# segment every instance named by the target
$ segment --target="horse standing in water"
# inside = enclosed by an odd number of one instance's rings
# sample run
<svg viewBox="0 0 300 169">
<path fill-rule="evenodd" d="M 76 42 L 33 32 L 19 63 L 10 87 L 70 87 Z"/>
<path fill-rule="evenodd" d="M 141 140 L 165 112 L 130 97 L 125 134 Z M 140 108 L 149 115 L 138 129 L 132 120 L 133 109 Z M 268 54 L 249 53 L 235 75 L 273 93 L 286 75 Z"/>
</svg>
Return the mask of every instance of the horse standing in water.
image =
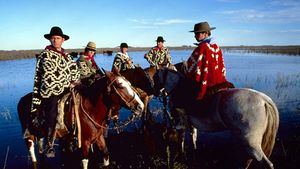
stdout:
<svg viewBox="0 0 300 169">
<path fill-rule="evenodd" d="M 111 106 L 117 105 L 121 105 L 126 107 L 130 110 L 137 115 L 141 113 L 144 109 L 144 105 L 140 99 L 135 91 L 133 91 L 129 83 L 123 77 L 114 75 L 112 72 L 106 72 L 106 76 L 100 79 L 96 80 L 94 85 L 90 88 L 83 89 L 83 92 L 78 94 L 78 104 L 73 105 L 73 109 L 78 112 L 81 127 L 81 131 L 80 135 L 82 144 L 82 156 L 83 154 L 82 164 L 84 169 L 87 169 L 88 165 L 88 155 L 90 147 L 94 142 L 104 154 L 104 165 L 107 166 L 109 165 L 109 159 L 108 152 L 104 138 L 104 133 L 106 129 L 107 124 L 108 110 Z M 19 117 L 23 130 L 28 127 L 28 122 L 30 110 L 31 102 L 31 94 L 27 94 L 27 95 L 21 98 L 18 104 L 18 109 Z M 24 139 L 31 156 L 34 168 L 37 168 L 37 162 L 36 157 L 34 153 L 34 141 L 36 137 L 42 138 L 44 134 L 38 133 L 31 133 L 32 135 Z M 64 119 L 65 123 L 69 128 L 68 124 L 72 123 L 69 117 Z M 68 114 L 65 114 L 65 118 L 69 116 Z"/>
<path fill-rule="evenodd" d="M 170 98 L 170 107 L 171 113 L 175 114 L 179 112 L 185 113 L 192 125 L 201 131 L 218 131 L 229 130 L 238 141 L 245 153 L 236 162 L 238 168 L 248 168 L 252 161 L 255 160 L 265 167 L 273 169 L 274 168 L 272 163 L 268 158 L 272 153 L 279 124 L 279 113 L 275 104 L 268 96 L 260 92 L 250 89 L 245 88 L 241 89 L 235 88 L 221 91 L 217 93 L 212 97 L 210 102 L 206 105 L 206 109 L 193 109 L 200 111 L 198 112 L 191 113 L 189 107 L 195 94 L 192 89 L 196 86 L 183 76 L 183 75 L 176 71 L 168 69 L 162 69 L 157 71 L 154 77 L 156 96 L 163 88 Z"/>
</svg>

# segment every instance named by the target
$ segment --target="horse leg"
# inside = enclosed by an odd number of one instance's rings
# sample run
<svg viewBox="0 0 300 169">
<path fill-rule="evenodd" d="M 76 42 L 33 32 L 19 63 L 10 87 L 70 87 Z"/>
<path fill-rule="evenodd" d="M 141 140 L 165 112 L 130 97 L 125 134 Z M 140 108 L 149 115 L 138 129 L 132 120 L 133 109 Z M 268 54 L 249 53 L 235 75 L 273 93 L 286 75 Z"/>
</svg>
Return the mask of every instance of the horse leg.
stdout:
<svg viewBox="0 0 300 169">
<path fill-rule="evenodd" d="M 141 130 L 142 130 L 141 133 L 145 131 L 146 127 L 145 124 L 148 119 L 149 121 L 150 110 L 148 106 L 148 103 L 149 101 L 147 96 L 144 101 L 144 107 L 145 105 L 144 110 L 142 113 L 141 121 L 142 119 Z"/>
<path fill-rule="evenodd" d="M 42 154 L 43 152 L 44 138 L 38 138 L 38 150 L 39 154 Z"/>
<path fill-rule="evenodd" d="M 100 150 L 101 151 L 103 152 L 103 162 L 105 167 L 109 165 L 109 153 L 106 145 L 105 140 L 103 135 L 101 135 L 96 141 L 96 143 L 98 147 Z"/>
<path fill-rule="evenodd" d="M 29 153 L 31 157 L 31 159 L 33 166 L 34 169 L 37 169 L 37 159 L 35 153 L 34 143 L 34 139 L 28 138 L 30 139 L 26 139 L 26 143 L 29 151 Z"/>
<path fill-rule="evenodd" d="M 82 168 L 84 169 L 88 169 L 88 162 L 89 160 L 85 158 L 86 159 L 82 159 Z"/>
<path fill-rule="evenodd" d="M 198 162 L 196 158 L 197 156 L 197 138 L 198 134 L 197 132 L 197 128 L 193 127 L 190 122 L 188 124 L 185 135 L 182 137 L 186 137 L 185 141 L 184 139 L 184 145 L 187 146 L 183 149 L 184 151 L 182 154 L 184 155 L 184 159 L 186 164 L 187 164 L 188 168 L 196 168 L 200 167 L 196 165 L 198 165 Z M 196 166 L 198 167 L 195 167 Z"/>
<path fill-rule="evenodd" d="M 91 145 L 92 144 L 88 141 L 85 141 L 82 146 L 82 168 L 84 169 L 88 169 L 88 161 L 89 163 L 88 157 L 89 153 L 89 149 Z"/>
<path fill-rule="evenodd" d="M 192 127 L 192 134 L 191 132 L 192 137 L 193 149 L 196 150 L 197 148 L 197 142 L 196 144 L 197 140 L 197 128 L 193 127 Z"/>
</svg>

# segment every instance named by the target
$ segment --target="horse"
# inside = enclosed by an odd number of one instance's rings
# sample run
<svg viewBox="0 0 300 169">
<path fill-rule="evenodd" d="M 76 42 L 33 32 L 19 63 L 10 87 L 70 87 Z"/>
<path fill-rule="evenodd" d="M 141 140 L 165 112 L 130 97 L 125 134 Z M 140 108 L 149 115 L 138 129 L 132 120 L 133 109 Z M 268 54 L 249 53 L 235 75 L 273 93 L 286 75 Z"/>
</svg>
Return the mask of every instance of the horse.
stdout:
<svg viewBox="0 0 300 169">
<path fill-rule="evenodd" d="M 273 169 L 274 167 L 272 163 L 269 159 L 273 149 L 279 124 L 279 113 L 277 107 L 270 97 L 261 92 L 252 89 L 244 88 L 234 88 L 220 91 L 213 95 L 210 100 L 205 106 L 206 109 L 200 109 L 191 105 L 196 93 L 194 92 L 195 84 L 184 76 L 180 72 L 168 69 L 159 69 L 154 76 L 155 95 L 159 95 L 160 91 L 164 89 L 168 96 L 170 101 L 170 111 L 175 116 L 179 113 L 184 114 L 193 127 L 201 131 L 211 132 L 228 130 L 239 144 L 243 153 L 238 160 L 237 165 L 238 168 L 248 168 L 253 160 L 257 161 L 259 165 Z"/>
<path fill-rule="evenodd" d="M 142 120 L 146 120 L 145 119 L 147 116 L 149 111 L 148 106 L 149 101 L 152 99 L 154 92 L 154 86 L 152 78 L 154 74 L 155 70 L 149 68 L 144 70 L 140 67 L 137 67 L 133 69 L 128 69 L 120 72 L 120 74 L 126 78 L 136 90 L 139 95 L 145 106 L 145 110 L 142 115 Z"/>
<path fill-rule="evenodd" d="M 88 165 L 88 157 L 89 149 L 94 142 L 104 154 L 104 166 L 109 166 L 109 159 L 108 152 L 104 138 L 104 133 L 107 129 L 107 118 L 110 106 L 117 105 L 121 105 L 128 108 L 136 115 L 140 115 L 144 109 L 144 105 L 136 93 L 131 87 L 129 82 L 121 76 L 117 76 L 110 72 L 106 71 L 105 76 L 95 81 L 93 86 L 86 88 L 78 88 L 79 92 L 74 98 L 76 103 L 71 108 L 78 112 L 81 127 L 77 128 L 82 131 L 77 135 L 81 137 L 82 157 L 82 168 L 87 169 Z M 28 94 L 21 98 L 18 104 L 18 111 L 19 117 L 23 131 L 28 127 L 30 110 L 32 94 Z M 46 135 L 40 133 L 30 133 L 30 135 L 24 139 L 31 157 L 33 168 L 37 168 L 37 160 L 34 151 L 34 142 L 36 138 L 41 138 Z M 70 118 L 65 118 L 65 125 L 70 124 Z M 65 117 L 68 116 L 66 112 Z M 64 135 L 60 136 L 64 138 Z"/>
<path fill-rule="evenodd" d="M 128 69 L 120 72 L 120 74 L 126 78 L 131 84 L 132 86 L 136 88 L 138 93 L 140 94 L 140 98 L 143 100 L 145 107 L 145 111 L 149 111 L 147 106 L 149 101 L 150 101 L 153 96 L 154 92 L 154 84 L 153 77 L 156 71 L 156 70 L 164 68 L 161 66 L 156 66 L 158 67 L 152 66 L 148 67 L 144 69 L 143 69 L 140 67 L 137 66 L 133 69 Z M 173 65 L 170 65 L 169 68 L 174 68 Z"/>
</svg>

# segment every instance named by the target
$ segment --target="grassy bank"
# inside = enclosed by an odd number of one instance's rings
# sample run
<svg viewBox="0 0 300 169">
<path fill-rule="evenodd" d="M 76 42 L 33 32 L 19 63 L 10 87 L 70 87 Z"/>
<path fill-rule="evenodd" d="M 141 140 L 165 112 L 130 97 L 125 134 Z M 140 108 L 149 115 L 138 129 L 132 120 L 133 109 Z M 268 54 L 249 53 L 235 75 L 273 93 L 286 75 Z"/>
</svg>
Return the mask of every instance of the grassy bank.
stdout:
<svg viewBox="0 0 300 169">
<path fill-rule="evenodd" d="M 294 46 L 222 46 L 222 50 L 226 52 L 235 52 L 248 53 L 252 52 L 259 53 L 274 53 L 279 54 L 296 55 L 300 55 L 300 45 L 296 45 Z M 0 60 L 11 60 L 20 59 L 31 58 L 35 57 L 35 55 L 40 53 L 43 49 L 38 49 L 34 50 L 0 50 Z M 183 46 L 179 47 L 168 47 L 172 50 L 190 50 L 194 49 L 195 46 Z M 119 51 L 119 48 L 98 48 L 96 53 L 102 53 L 105 51 L 111 51 L 115 52 Z M 130 47 L 129 51 L 147 51 L 151 48 L 149 47 Z M 67 49 L 68 53 L 75 52 L 79 53 L 83 51 L 83 49 Z"/>
</svg>

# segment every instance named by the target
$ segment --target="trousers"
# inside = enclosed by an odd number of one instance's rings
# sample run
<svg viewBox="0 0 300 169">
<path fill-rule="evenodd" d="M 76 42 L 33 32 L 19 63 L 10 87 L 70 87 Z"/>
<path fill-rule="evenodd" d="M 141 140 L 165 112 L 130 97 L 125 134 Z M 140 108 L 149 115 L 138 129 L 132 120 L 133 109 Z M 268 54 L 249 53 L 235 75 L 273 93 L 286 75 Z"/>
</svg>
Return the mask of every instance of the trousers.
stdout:
<svg viewBox="0 0 300 169">
<path fill-rule="evenodd" d="M 56 124 L 56 120 L 58 112 L 58 101 L 60 98 L 60 96 L 52 96 L 49 98 L 44 98 L 43 101 L 43 108 L 45 124 L 46 129 L 54 129 Z"/>
</svg>

